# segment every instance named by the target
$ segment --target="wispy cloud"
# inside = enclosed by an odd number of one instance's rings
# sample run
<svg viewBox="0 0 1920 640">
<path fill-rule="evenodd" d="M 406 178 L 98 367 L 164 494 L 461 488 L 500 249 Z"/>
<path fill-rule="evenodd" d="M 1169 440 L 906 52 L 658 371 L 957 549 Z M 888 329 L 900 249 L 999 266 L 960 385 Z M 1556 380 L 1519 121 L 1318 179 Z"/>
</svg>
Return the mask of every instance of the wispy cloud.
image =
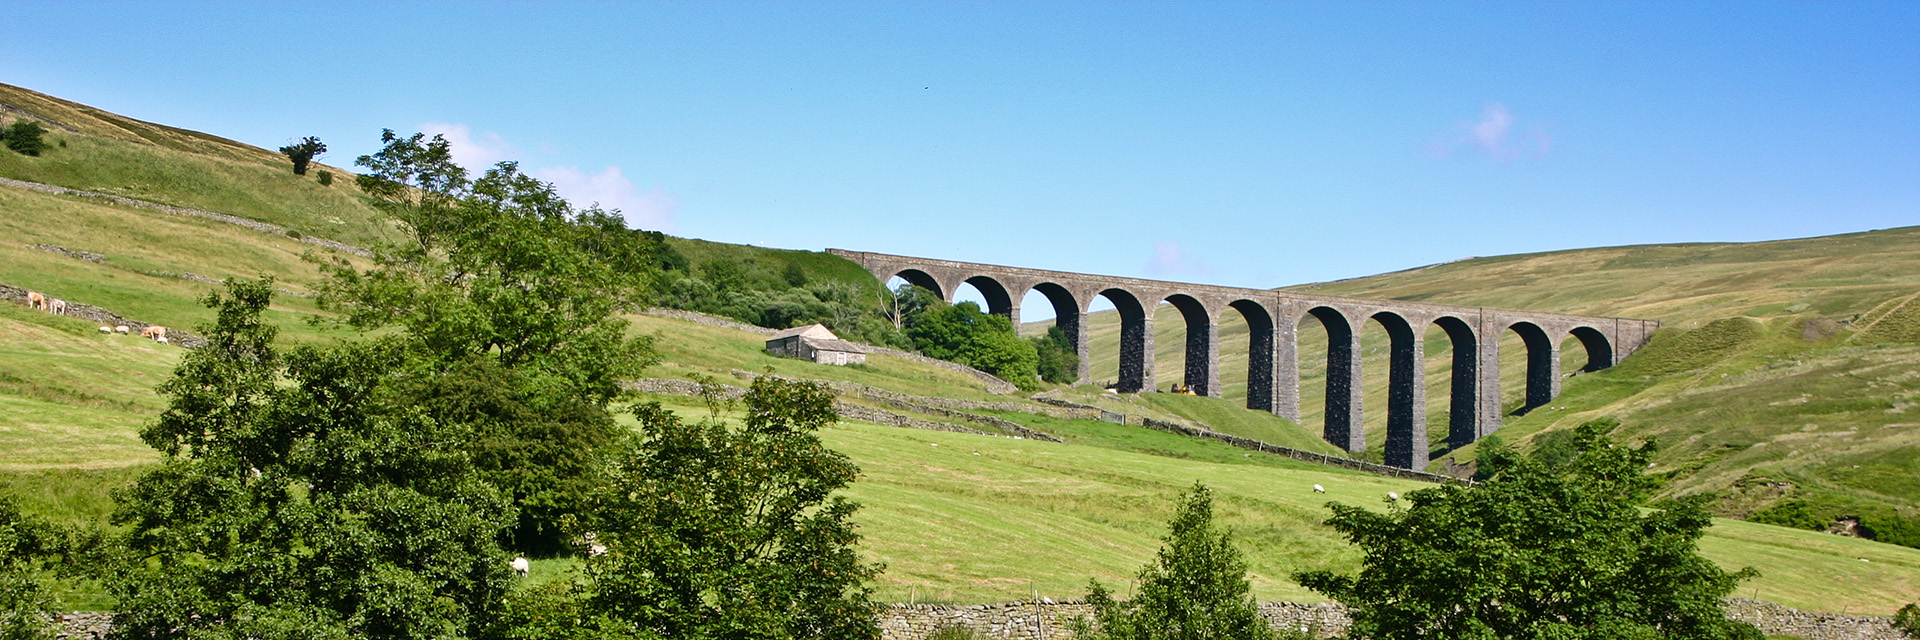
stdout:
<svg viewBox="0 0 1920 640">
<path fill-rule="evenodd" d="M 499 162 L 518 159 L 521 155 L 519 149 L 494 132 L 488 131 L 477 137 L 465 123 L 427 123 L 420 125 L 420 131 L 430 136 L 441 135 L 448 141 L 450 151 L 455 162 L 468 170 L 471 175 L 477 176 Z"/>
<path fill-rule="evenodd" d="M 643 192 L 627 177 L 617 165 L 610 165 L 599 172 L 588 172 L 572 166 L 539 168 L 529 172 L 535 177 L 552 183 L 557 191 L 578 208 L 596 204 L 604 208 L 620 210 L 630 227 L 651 230 L 672 231 L 675 211 L 679 208 L 678 200 L 657 187 Z"/>
<path fill-rule="evenodd" d="M 1198 258 L 1188 255 L 1176 241 L 1166 241 L 1155 244 L 1153 255 L 1146 264 L 1146 271 L 1151 274 L 1168 276 L 1181 275 L 1212 275 L 1213 269 Z"/>
<path fill-rule="evenodd" d="M 620 210 L 630 227 L 671 232 L 679 201 L 658 187 L 643 191 L 629 179 L 618 165 L 608 165 L 597 171 L 583 170 L 577 166 L 523 167 L 525 173 L 553 184 L 556 191 L 576 207 L 583 208 L 594 205 Z M 522 151 L 495 132 L 487 131 L 476 135 L 465 123 L 429 123 L 420 125 L 420 132 L 444 136 L 455 161 L 476 176 L 501 161 L 524 161 Z M 538 147 L 543 154 L 552 154 L 558 151 L 543 143 Z"/>
<path fill-rule="evenodd" d="M 1550 150 L 1552 138 L 1540 124 L 1520 123 L 1509 109 L 1503 104 L 1497 102 L 1486 105 L 1478 119 L 1457 122 L 1448 132 L 1436 136 L 1430 147 L 1431 154 L 1437 159 L 1449 158 L 1463 151 L 1484 156 L 1496 162 L 1505 163 L 1523 159 L 1545 157 Z"/>
</svg>

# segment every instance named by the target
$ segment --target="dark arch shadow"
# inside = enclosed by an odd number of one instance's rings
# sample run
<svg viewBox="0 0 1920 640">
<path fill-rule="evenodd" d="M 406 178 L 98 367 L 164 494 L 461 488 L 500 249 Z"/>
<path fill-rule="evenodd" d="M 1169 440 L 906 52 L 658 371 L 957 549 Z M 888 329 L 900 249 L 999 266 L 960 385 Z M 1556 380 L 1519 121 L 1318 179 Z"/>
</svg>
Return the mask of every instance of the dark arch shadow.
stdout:
<svg viewBox="0 0 1920 640">
<path fill-rule="evenodd" d="M 1274 320 L 1265 307 L 1256 301 L 1242 299 L 1230 303 L 1229 307 L 1239 312 L 1247 323 L 1249 332 L 1249 355 L 1247 379 L 1247 408 L 1270 412 L 1275 411 L 1274 374 Z"/>
<path fill-rule="evenodd" d="M 1136 296 L 1124 289 L 1110 288 L 1098 293 L 1113 303 L 1121 318 L 1118 377 L 1114 389 L 1123 393 L 1133 393 L 1151 389 L 1151 337 L 1148 330 L 1149 318 L 1147 311 Z"/>
<path fill-rule="evenodd" d="M 1530 322 L 1517 322 L 1508 327 L 1521 337 L 1527 350 L 1526 385 L 1525 399 L 1522 407 L 1511 415 L 1524 415 L 1534 409 L 1552 402 L 1554 394 L 1556 360 L 1555 346 L 1542 328 Z"/>
<path fill-rule="evenodd" d="M 948 301 L 950 294 L 932 275 L 917 269 L 905 268 L 882 280 L 883 284 L 894 276 L 904 279 L 910 284 L 932 291 L 944 301 Z"/>
<path fill-rule="evenodd" d="M 1580 372 L 1593 372 L 1613 366 L 1613 350 L 1607 337 L 1599 331 L 1590 327 L 1583 326 L 1572 329 L 1571 334 L 1578 339 L 1585 349 L 1587 356 L 1587 364 L 1581 368 Z"/>
<path fill-rule="evenodd" d="M 1470 324 L 1459 318 L 1444 315 L 1433 322 L 1446 332 L 1453 351 L 1450 372 L 1449 419 L 1448 442 L 1450 448 L 1457 449 L 1475 441 L 1479 434 L 1478 340 Z"/>
<path fill-rule="evenodd" d="M 1215 337 L 1211 317 L 1203 303 L 1185 294 L 1174 294 L 1164 299 L 1180 312 L 1186 327 L 1183 367 L 1183 383 L 1195 394 L 1201 396 L 1217 395 L 1218 390 L 1214 388 L 1212 370 L 1215 365 Z"/>
<path fill-rule="evenodd" d="M 1318 320 L 1327 333 L 1326 372 L 1323 436 L 1325 440 L 1350 452 L 1364 451 L 1365 439 L 1361 422 L 1362 415 L 1358 379 L 1360 360 L 1355 331 L 1342 312 L 1329 307 L 1314 307 L 1306 313 Z"/>
<path fill-rule="evenodd" d="M 1419 401 L 1417 392 L 1421 383 L 1421 366 L 1415 333 L 1403 316 L 1383 310 L 1370 317 L 1386 330 L 1390 338 L 1387 437 L 1384 448 L 1384 460 L 1387 465 L 1410 469 L 1420 469 L 1426 466 L 1428 451 L 1423 421 L 1425 408 Z"/>
<path fill-rule="evenodd" d="M 986 275 L 976 275 L 963 281 L 967 284 L 972 285 L 986 300 L 988 313 L 1014 318 L 1015 304 L 1008 291 L 997 279 Z"/>
<path fill-rule="evenodd" d="M 1054 312 L 1055 325 L 1066 335 L 1070 348 L 1077 355 L 1076 376 L 1076 384 L 1088 381 L 1090 377 L 1090 357 L 1086 334 L 1082 329 L 1084 319 L 1082 307 L 1070 291 L 1058 284 L 1046 282 L 1033 285 L 1032 290 L 1040 292 L 1049 302 Z M 1026 293 L 1022 292 L 1021 298 L 1025 299 Z"/>
</svg>

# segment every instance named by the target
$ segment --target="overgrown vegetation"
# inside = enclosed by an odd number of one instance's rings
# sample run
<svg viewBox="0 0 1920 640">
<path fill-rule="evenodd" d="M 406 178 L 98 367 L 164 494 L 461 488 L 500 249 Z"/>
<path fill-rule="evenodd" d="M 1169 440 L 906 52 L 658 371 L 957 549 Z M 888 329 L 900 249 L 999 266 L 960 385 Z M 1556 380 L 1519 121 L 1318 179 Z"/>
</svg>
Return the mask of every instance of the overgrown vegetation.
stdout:
<svg viewBox="0 0 1920 640">
<path fill-rule="evenodd" d="M 1657 480 L 1642 473 L 1655 450 L 1651 442 L 1636 448 L 1616 444 L 1607 436 L 1618 424 L 1598 421 L 1581 425 L 1574 437 L 1575 455 L 1556 467 L 1505 448 L 1486 450 L 1481 459 L 1492 478 L 1474 487 L 1450 485 L 1410 492 L 1405 508 L 1391 495 L 1386 514 L 1332 502 L 1329 524 L 1362 549 L 1365 556 L 1358 576 L 1308 571 L 1295 576 L 1304 585 L 1353 607 L 1353 638 L 1389 640 L 1441 637 L 1610 640 L 1622 638 L 1759 639 L 1762 635 L 1749 624 L 1727 621 L 1720 600 L 1755 571 L 1726 572 L 1698 554 L 1697 543 L 1712 523 L 1700 500 L 1668 501 L 1645 515 L 1634 505 L 1657 489 Z"/>
<path fill-rule="evenodd" d="M 58 555 L 56 537 L 49 526 L 23 514 L 12 499 L 0 494 L 0 640 L 40 640 L 54 637 L 49 617 L 54 611 L 53 602 L 42 578 Z"/>
<path fill-rule="evenodd" d="M 12 151 L 29 156 L 38 156 L 48 148 L 43 137 L 47 130 L 35 120 L 27 118 L 15 120 L 9 127 L 0 128 L 0 141 Z"/>
<path fill-rule="evenodd" d="M 1135 596 L 1120 602 L 1097 579 L 1090 582 L 1087 600 L 1094 610 L 1095 629 L 1079 620 L 1078 637 L 1117 640 L 1200 640 L 1220 638 L 1259 640 L 1276 636 L 1265 619 L 1261 617 L 1246 577 L 1247 565 L 1233 545 L 1231 534 L 1213 526 L 1213 493 L 1198 482 L 1181 500 L 1169 533 L 1154 562 L 1140 569 Z"/>
<path fill-rule="evenodd" d="M 916 350 L 927 356 L 967 365 L 985 371 L 1025 389 L 1037 388 L 1036 368 L 1039 362 L 1035 345 L 1020 338 L 1008 317 L 983 312 L 976 303 L 948 304 L 930 291 L 910 284 L 903 284 L 895 293 L 897 313 L 906 334 Z"/>
<path fill-rule="evenodd" d="M 292 164 L 292 170 L 295 175 L 305 175 L 310 163 L 326 151 L 326 145 L 316 137 L 308 136 L 278 149 Z"/>
</svg>

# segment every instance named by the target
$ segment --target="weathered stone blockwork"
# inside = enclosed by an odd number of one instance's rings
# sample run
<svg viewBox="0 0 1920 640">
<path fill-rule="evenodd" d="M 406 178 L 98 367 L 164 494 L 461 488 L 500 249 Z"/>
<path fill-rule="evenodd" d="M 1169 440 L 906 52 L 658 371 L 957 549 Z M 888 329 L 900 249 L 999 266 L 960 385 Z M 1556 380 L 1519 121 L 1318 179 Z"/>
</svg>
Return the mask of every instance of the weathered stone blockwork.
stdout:
<svg viewBox="0 0 1920 640">
<path fill-rule="evenodd" d="M 1383 325 L 1390 337 L 1387 462 L 1400 468 L 1422 469 L 1428 462 L 1423 336 L 1430 325 L 1444 328 L 1454 345 L 1449 440 L 1458 447 L 1497 430 L 1501 423 L 1499 337 L 1509 330 L 1521 337 L 1527 349 L 1527 409 L 1540 406 L 1559 394 L 1559 343 L 1572 336 L 1588 354 L 1588 371 L 1611 366 L 1641 346 L 1658 326 L 1658 321 L 1354 298 L 1082 274 L 831 249 L 832 253 L 856 262 L 882 281 L 897 276 L 950 300 L 960 283 L 972 284 L 987 299 L 989 311 L 1019 322 L 1018 302 L 1030 291 L 1040 291 L 1053 305 L 1059 327 L 1067 334 L 1080 358 L 1079 380 L 1088 383 L 1090 358 L 1084 317 L 1094 297 L 1108 297 L 1121 316 L 1120 392 L 1152 391 L 1158 388 L 1154 379 L 1153 311 L 1162 301 L 1175 306 L 1186 320 L 1184 384 L 1202 394 L 1219 397 L 1218 322 L 1222 314 L 1235 311 L 1245 317 L 1252 332 L 1247 406 L 1299 420 L 1298 327 L 1309 316 L 1317 319 L 1328 335 L 1325 439 L 1350 451 L 1364 450 L 1360 329 L 1369 320 Z"/>
</svg>

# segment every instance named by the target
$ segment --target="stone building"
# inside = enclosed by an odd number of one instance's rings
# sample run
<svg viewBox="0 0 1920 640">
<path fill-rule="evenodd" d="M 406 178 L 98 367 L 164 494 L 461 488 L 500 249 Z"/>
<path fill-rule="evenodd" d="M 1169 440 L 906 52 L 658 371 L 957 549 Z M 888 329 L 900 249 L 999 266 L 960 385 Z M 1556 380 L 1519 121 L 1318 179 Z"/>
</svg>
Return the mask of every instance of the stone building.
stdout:
<svg viewBox="0 0 1920 640">
<path fill-rule="evenodd" d="M 821 324 L 814 324 L 783 330 L 765 341 L 765 347 L 768 352 L 778 356 L 807 359 L 820 364 L 840 365 L 865 363 L 867 350 L 859 345 L 842 340 Z"/>
</svg>

